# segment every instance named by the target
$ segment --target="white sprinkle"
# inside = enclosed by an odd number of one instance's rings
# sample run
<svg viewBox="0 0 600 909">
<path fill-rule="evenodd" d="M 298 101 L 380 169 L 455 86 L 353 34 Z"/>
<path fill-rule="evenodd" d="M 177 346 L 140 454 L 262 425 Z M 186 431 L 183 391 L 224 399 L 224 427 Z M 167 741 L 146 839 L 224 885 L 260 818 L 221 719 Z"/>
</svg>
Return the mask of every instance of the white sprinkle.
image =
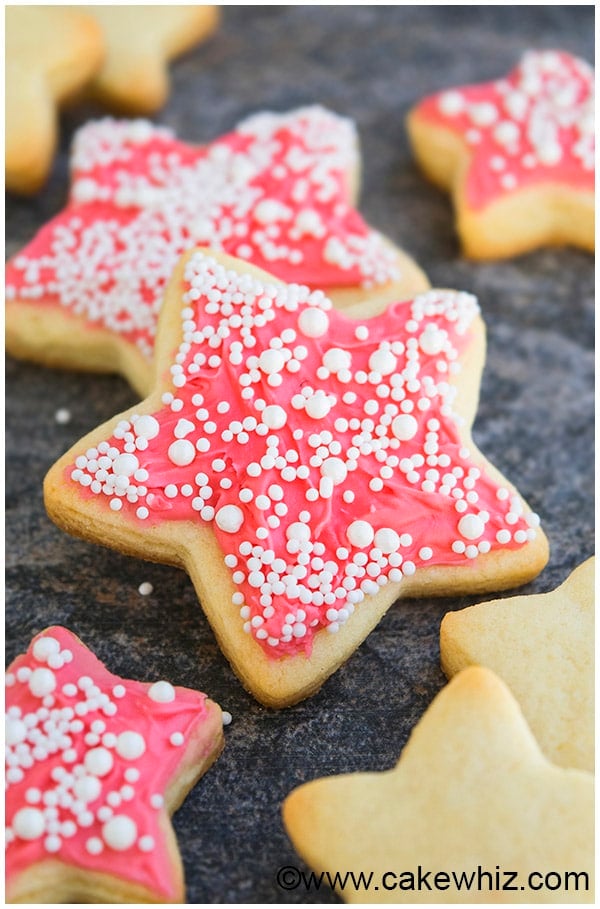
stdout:
<svg viewBox="0 0 600 909">
<path fill-rule="evenodd" d="M 28 681 L 28 688 L 35 697 L 42 698 L 54 691 L 56 684 L 56 678 L 54 674 L 50 669 L 42 668 L 36 668 L 31 674 Z"/>
<path fill-rule="evenodd" d="M 346 533 L 348 539 L 352 545 L 358 548 L 364 548 L 370 545 L 373 541 L 375 533 L 373 527 L 369 522 L 362 520 L 356 520 L 349 525 Z"/>
<path fill-rule="evenodd" d="M 102 852 L 104 848 L 104 844 L 99 837 L 90 837 L 86 842 L 85 847 L 87 852 L 92 855 L 98 855 Z"/>
<path fill-rule="evenodd" d="M 298 319 L 298 327 L 301 333 L 307 337 L 314 338 L 323 336 L 327 331 L 329 327 L 329 319 L 326 313 L 322 310 L 311 307 L 302 310 Z"/>
<path fill-rule="evenodd" d="M 394 529 L 385 527 L 379 529 L 374 536 L 374 544 L 384 554 L 389 554 L 397 551 L 400 547 L 401 543 L 401 539 L 398 533 Z"/>
<path fill-rule="evenodd" d="M 16 836 L 21 839 L 28 840 L 38 839 L 45 832 L 46 824 L 44 814 L 37 808 L 28 807 L 18 810 L 13 818 L 12 828 Z"/>
<path fill-rule="evenodd" d="M 392 423 L 392 431 L 395 437 L 402 441 L 407 441 L 413 438 L 416 434 L 418 430 L 418 424 L 416 419 L 410 414 L 402 414 L 396 417 L 395 417 Z"/>
<path fill-rule="evenodd" d="M 458 521 L 458 529 L 461 536 L 468 540 L 474 540 L 479 538 L 484 533 L 485 525 L 481 518 L 477 515 L 473 514 L 466 514 Z"/>
<path fill-rule="evenodd" d="M 114 461 L 112 467 L 115 475 L 120 476 L 129 477 L 133 475 L 140 465 L 137 457 L 130 453 L 124 453 L 117 456 Z"/>
<path fill-rule="evenodd" d="M 185 467 L 192 463 L 195 457 L 196 453 L 194 445 L 188 439 L 178 439 L 170 445 L 168 449 L 168 456 L 172 463 L 180 467 Z"/>
<path fill-rule="evenodd" d="M 215 521 L 217 525 L 223 532 L 230 533 L 237 533 L 240 529 L 244 522 L 244 514 L 241 508 L 233 504 L 228 504 L 220 508 L 215 515 Z"/>
<path fill-rule="evenodd" d="M 93 801 L 100 795 L 102 786 L 97 776 L 83 776 L 75 781 L 73 790 L 77 799 L 85 803 Z"/>
<path fill-rule="evenodd" d="M 115 749 L 117 754 L 125 760 L 135 760 L 143 755 L 146 750 L 146 743 L 144 737 L 139 733 L 133 730 L 127 730 L 118 734 Z"/>
<path fill-rule="evenodd" d="M 101 777 L 109 773 L 113 765 L 113 758 L 111 753 L 105 747 L 99 747 L 89 750 L 84 758 L 83 762 L 86 769 L 91 775 Z"/>
<path fill-rule="evenodd" d="M 174 687 L 168 681 L 160 680 L 153 684 L 148 691 L 148 695 L 150 699 L 158 703 L 169 703 L 175 700 L 176 694 Z"/>
<path fill-rule="evenodd" d="M 448 90 L 441 93 L 438 99 L 438 106 L 441 112 L 447 116 L 455 116 L 459 114 L 464 110 L 465 104 L 464 98 L 460 92 L 456 90 Z"/>
<path fill-rule="evenodd" d="M 71 413 L 68 409 L 64 408 L 59 408 L 55 413 L 54 417 L 56 422 L 60 425 L 65 425 L 69 423 L 71 419 Z"/>
<path fill-rule="evenodd" d="M 131 818 L 125 815 L 115 815 L 102 826 L 102 837 L 104 841 L 108 846 L 116 851 L 124 851 L 130 848 L 136 840 L 137 836 L 137 826 Z"/>
<path fill-rule="evenodd" d="M 134 432 L 138 437 L 142 437 L 149 440 L 155 438 L 158 434 L 160 430 L 160 426 L 156 418 L 149 414 L 138 417 L 133 424 Z"/>
<path fill-rule="evenodd" d="M 285 410 L 279 405 L 269 405 L 264 408 L 261 414 L 261 420 L 271 429 L 276 430 L 281 428 L 287 423 L 287 415 Z"/>
<path fill-rule="evenodd" d="M 36 640 L 32 648 L 33 656 L 41 662 L 47 662 L 49 657 L 59 653 L 60 649 L 60 642 L 55 638 L 48 635 L 44 635 Z"/>
<path fill-rule="evenodd" d="M 153 837 L 149 835 L 141 836 L 138 841 L 138 845 L 139 849 L 143 852 L 148 852 L 152 851 L 155 847 L 155 841 Z"/>
</svg>

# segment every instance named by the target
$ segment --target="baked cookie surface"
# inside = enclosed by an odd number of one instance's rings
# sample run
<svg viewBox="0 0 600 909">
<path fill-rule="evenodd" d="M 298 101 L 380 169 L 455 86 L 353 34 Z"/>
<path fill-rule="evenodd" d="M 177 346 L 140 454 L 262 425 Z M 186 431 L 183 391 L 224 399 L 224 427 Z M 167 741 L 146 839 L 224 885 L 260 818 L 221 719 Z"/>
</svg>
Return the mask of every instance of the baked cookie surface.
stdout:
<svg viewBox="0 0 600 909">
<path fill-rule="evenodd" d="M 168 61 L 188 50 L 207 37 L 216 29 L 219 19 L 219 7 L 208 5 L 179 6 L 175 5 L 114 5 L 108 6 L 94 5 L 82 8 L 99 23 L 106 47 L 106 55 L 102 66 L 92 81 L 90 88 L 93 95 L 103 103 L 117 110 L 134 114 L 150 114 L 162 107 L 168 99 L 169 89 Z"/>
<path fill-rule="evenodd" d="M 189 790 L 219 755 L 223 742 L 221 709 L 203 694 L 161 680 L 150 684 L 115 677 L 68 629 L 54 626 L 35 636 L 26 653 L 16 658 L 6 672 L 6 894 L 9 902 L 182 902 L 184 898 L 183 870 L 169 816 L 179 807 Z"/>
<path fill-rule="evenodd" d="M 545 245 L 571 244 L 594 251 L 595 157 L 594 126 L 594 71 L 585 61 L 561 51 L 528 51 L 511 74 L 492 82 L 445 90 L 422 100 L 408 113 L 407 126 L 415 157 L 426 175 L 436 184 L 452 193 L 457 230 L 465 255 L 482 260 L 514 256 Z"/>
<path fill-rule="evenodd" d="M 440 632 L 441 660 L 444 671 L 449 678 L 470 665 L 484 665 L 496 672 L 510 687 L 543 751 L 557 765 L 594 771 L 594 595 L 595 561 L 593 557 L 581 565 L 554 591 L 543 594 L 515 597 L 478 604 L 461 611 L 448 613 L 443 619 Z"/>
<path fill-rule="evenodd" d="M 224 255 L 193 251 L 183 257 L 169 284 L 161 317 L 157 354 L 158 385 L 149 398 L 82 439 L 52 469 L 45 480 L 45 501 L 50 517 L 66 530 L 131 554 L 186 567 L 226 656 L 246 686 L 265 704 L 282 707 L 312 693 L 348 656 L 398 596 L 494 590 L 524 582 L 537 574 L 547 559 L 547 544 L 537 517 L 473 445 L 468 431 L 477 406 L 477 389 L 483 361 L 483 329 L 475 299 L 464 292 L 431 290 L 369 319 L 366 305 L 352 310 L 352 318 L 336 310 L 322 292 L 279 283 L 270 275 Z"/>
<path fill-rule="evenodd" d="M 414 729 L 395 769 L 379 773 L 352 773 L 308 782 L 291 793 L 283 804 L 284 823 L 295 848 L 311 868 L 334 875 L 352 871 L 356 880 L 361 872 L 370 885 L 346 886 L 337 892 L 346 902 L 399 903 L 536 903 L 593 902 L 593 776 L 587 772 L 557 768 L 544 758 L 508 688 L 490 670 L 473 666 L 458 674 L 438 695 Z"/>
<path fill-rule="evenodd" d="M 9 353 L 45 364 L 94 371 L 118 371 L 145 395 L 154 384 L 153 351 L 157 319 L 166 282 L 181 254 L 195 245 L 209 246 L 245 259 L 285 280 L 325 290 L 337 306 L 347 306 L 366 297 L 383 305 L 427 288 L 428 281 L 410 258 L 366 224 L 354 207 L 359 167 L 356 132 L 352 122 L 315 105 L 283 114 L 261 113 L 244 120 L 233 132 L 204 147 L 192 147 L 176 139 L 170 130 L 144 121 L 105 120 L 89 124 L 77 133 L 72 152 L 72 185 L 68 205 L 6 267 L 6 342 Z"/>
<path fill-rule="evenodd" d="M 41 187 L 49 173 L 57 143 L 58 121 L 58 107 L 85 86 L 99 67 L 104 55 L 104 43 L 100 27 L 86 12 L 67 7 L 10 5 L 5 8 L 6 45 L 5 146 L 5 174 L 6 188 L 17 193 L 33 194 Z"/>
</svg>

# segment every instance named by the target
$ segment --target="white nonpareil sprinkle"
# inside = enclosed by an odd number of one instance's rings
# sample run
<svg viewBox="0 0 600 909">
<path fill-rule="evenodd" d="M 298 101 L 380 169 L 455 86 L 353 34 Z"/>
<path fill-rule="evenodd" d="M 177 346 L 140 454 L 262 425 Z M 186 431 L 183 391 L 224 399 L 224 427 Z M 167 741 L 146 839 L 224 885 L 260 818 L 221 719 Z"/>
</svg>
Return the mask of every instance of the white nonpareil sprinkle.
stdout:
<svg viewBox="0 0 600 909">
<path fill-rule="evenodd" d="M 57 424 L 61 425 L 65 425 L 69 423 L 71 419 L 71 412 L 66 408 L 59 408 L 55 413 L 54 417 Z"/>
</svg>

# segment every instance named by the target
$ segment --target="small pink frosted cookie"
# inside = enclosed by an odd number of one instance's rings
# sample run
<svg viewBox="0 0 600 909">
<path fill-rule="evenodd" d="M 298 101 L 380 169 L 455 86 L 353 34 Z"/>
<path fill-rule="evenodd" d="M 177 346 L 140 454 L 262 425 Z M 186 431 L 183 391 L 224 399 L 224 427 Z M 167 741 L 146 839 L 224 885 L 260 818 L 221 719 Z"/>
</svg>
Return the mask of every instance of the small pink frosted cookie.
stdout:
<svg viewBox="0 0 600 909">
<path fill-rule="evenodd" d="M 182 252 L 196 245 L 208 246 L 249 261 L 286 281 L 325 289 L 337 306 L 359 301 L 367 293 L 382 304 L 404 298 L 429 286 L 425 277 L 415 264 L 365 223 L 354 207 L 359 165 L 356 130 L 351 122 L 315 105 L 282 114 L 260 113 L 245 120 L 231 133 L 201 148 L 182 143 L 167 129 L 142 121 L 105 120 L 84 126 L 75 139 L 72 158 L 72 185 L 68 207 L 39 232 L 33 241 L 8 263 L 6 271 L 6 346 L 9 353 L 49 365 L 121 373 L 144 395 L 154 382 L 153 351 L 158 314 L 167 281 Z"/>
<path fill-rule="evenodd" d="M 169 817 L 220 753 L 223 742 L 221 709 L 203 694 L 162 681 L 152 684 L 122 679 L 109 672 L 75 635 L 61 627 L 52 627 L 34 637 L 27 651 L 8 666 L 5 681 L 6 812 L 6 901 L 32 903 L 43 902 L 184 902 L 183 869 Z"/>
<path fill-rule="evenodd" d="M 81 439 L 51 470 L 44 484 L 49 516 L 67 531 L 141 557 L 187 568 L 224 652 L 248 689 L 269 706 L 285 706 L 311 694 L 353 651 L 398 596 L 502 589 L 531 579 L 547 560 L 547 544 L 536 516 L 474 446 L 468 432 L 475 413 L 483 354 L 483 327 L 475 297 L 457 291 L 429 291 L 373 317 L 366 303 L 341 314 L 322 292 L 280 283 L 270 275 L 224 255 L 193 251 L 182 257 L 166 292 L 157 345 L 157 385 L 149 398 Z"/>
<path fill-rule="evenodd" d="M 492 82 L 442 91 L 419 102 L 408 115 L 407 126 L 417 160 L 429 179 L 452 193 L 459 236 L 465 253 L 472 258 L 500 258 L 516 255 L 544 245 L 571 244 L 594 251 L 595 153 L 594 130 L 594 71 L 586 62 L 562 51 L 528 51 L 519 64 L 507 77 Z"/>
<path fill-rule="evenodd" d="M 100 100 L 113 108 L 130 113 L 149 114 L 164 106 L 169 94 L 168 62 L 191 48 L 211 34 L 219 22 L 219 7 L 208 5 L 112 5 L 108 6 L 89 5 L 82 8 L 100 25 L 106 46 L 106 56 L 102 66 L 91 83 L 91 91 Z"/>
</svg>

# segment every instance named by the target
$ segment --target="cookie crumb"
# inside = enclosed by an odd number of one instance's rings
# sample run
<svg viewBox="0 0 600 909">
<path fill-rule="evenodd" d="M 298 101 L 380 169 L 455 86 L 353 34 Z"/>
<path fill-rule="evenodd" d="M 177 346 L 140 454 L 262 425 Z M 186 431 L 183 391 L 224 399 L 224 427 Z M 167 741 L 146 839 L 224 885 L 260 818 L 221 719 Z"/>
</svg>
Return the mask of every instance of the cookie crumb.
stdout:
<svg viewBox="0 0 600 909">
<path fill-rule="evenodd" d="M 138 589 L 138 593 L 143 596 L 149 596 L 153 591 L 153 585 L 149 582 L 144 582 L 139 585 Z"/>
</svg>

